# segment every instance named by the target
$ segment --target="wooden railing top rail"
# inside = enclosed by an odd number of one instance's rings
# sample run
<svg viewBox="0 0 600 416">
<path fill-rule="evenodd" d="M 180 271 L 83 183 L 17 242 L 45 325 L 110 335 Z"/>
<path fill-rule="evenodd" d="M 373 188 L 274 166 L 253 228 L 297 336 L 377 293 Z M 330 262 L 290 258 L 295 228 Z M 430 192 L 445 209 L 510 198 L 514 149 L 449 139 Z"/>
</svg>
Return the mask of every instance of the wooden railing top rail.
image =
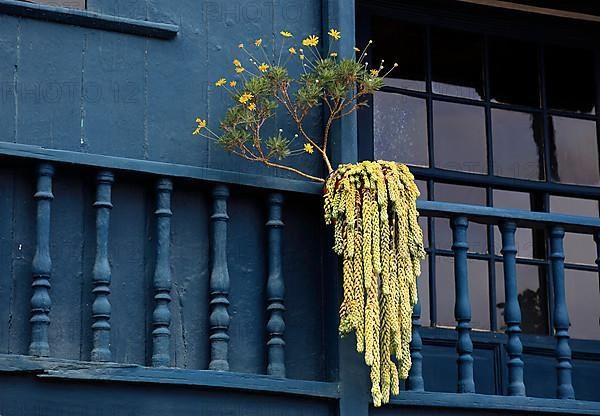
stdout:
<svg viewBox="0 0 600 416">
<path fill-rule="evenodd" d="M 433 201 L 418 201 L 417 206 L 419 211 L 422 216 L 426 216 L 450 218 L 458 216 L 465 216 L 471 221 L 486 224 L 499 224 L 507 221 L 514 222 L 518 227 L 535 228 L 544 228 L 550 226 L 561 226 L 567 231 L 589 234 L 593 234 L 600 231 L 600 218 L 568 215 L 563 214 L 488 207 L 484 206 L 462 204 Z"/>
</svg>

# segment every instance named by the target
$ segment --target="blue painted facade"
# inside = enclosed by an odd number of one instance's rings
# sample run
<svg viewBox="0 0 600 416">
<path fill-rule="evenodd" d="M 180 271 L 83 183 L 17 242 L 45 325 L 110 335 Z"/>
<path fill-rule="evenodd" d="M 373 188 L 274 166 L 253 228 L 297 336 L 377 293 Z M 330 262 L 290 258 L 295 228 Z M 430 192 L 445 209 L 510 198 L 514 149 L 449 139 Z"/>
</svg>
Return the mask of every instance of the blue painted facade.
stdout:
<svg viewBox="0 0 600 416">
<path fill-rule="evenodd" d="M 600 236 L 599 219 L 540 214 L 422 201 L 422 216 L 453 218 L 457 329 L 420 328 L 419 311 L 415 310 L 412 352 L 416 364 L 402 394 L 384 409 L 370 407 L 367 370 L 351 339 L 338 339 L 336 321 L 340 292 L 337 260 L 331 251 L 331 233 L 323 226 L 319 185 L 227 155 L 222 149 L 191 135 L 197 115 L 217 122 L 228 101 L 213 85 L 214 80 L 229 74 L 238 43 L 280 32 L 324 34 L 330 26 L 342 30 L 341 53 L 353 53 L 356 5 L 348 0 L 256 2 L 250 1 L 87 0 L 87 11 L 0 0 L 0 415 L 40 414 L 151 415 L 199 414 L 204 415 L 425 415 L 600 414 L 600 397 L 595 387 L 600 371 L 599 344 L 569 339 L 561 261 L 561 230 L 576 230 Z M 520 336 L 518 305 L 512 287 L 515 276 L 510 257 L 515 225 L 552 230 L 556 337 Z M 503 226 L 508 334 L 471 332 L 466 258 L 467 228 L 472 221 Z M 334 128 L 333 162 L 356 162 L 359 150 L 357 117 L 349 117 Z M 317 158 L 306 154 L 295 162 L 321 174 Z M 321 121 L 316 115 L 310 127 L 318 131 Z"/>
</svg>

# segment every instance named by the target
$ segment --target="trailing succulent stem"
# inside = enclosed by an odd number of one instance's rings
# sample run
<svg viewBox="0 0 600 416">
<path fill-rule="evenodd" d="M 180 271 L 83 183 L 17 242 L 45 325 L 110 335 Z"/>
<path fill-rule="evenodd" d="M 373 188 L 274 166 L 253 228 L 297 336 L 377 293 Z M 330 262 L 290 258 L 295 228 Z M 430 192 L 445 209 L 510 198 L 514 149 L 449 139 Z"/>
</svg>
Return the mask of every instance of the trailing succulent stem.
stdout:
<svg viewBox="0 0 600 416">
<path fill-rule="evenodd" d="M 342 165 L 330 175 L 326 183 L 324 206 L 326 223 L 334 226 L 335 243 L 334 251 L 343 258 L 343 280 L 344 298 L 340 308 L 340 334 L 345 335 L 355 330 L 357 341 L 357 351 L 365 353 L 365 362 L 370 368 L 374 406 L 389 402 L 390 394 L 399 394 L 399 380 L 407 378 L 411 363 L 409 346 L 412 332 L 412 310 L 417 301 L 416 279 L 420 274 L 420 261 L 425 256 L 422 231 L 417 221 L 416 199 L 419 195 L 413 176 L 405 165 L 393 162 L 379 161 L 366 161 L 356 164 Z"/>
</svg>

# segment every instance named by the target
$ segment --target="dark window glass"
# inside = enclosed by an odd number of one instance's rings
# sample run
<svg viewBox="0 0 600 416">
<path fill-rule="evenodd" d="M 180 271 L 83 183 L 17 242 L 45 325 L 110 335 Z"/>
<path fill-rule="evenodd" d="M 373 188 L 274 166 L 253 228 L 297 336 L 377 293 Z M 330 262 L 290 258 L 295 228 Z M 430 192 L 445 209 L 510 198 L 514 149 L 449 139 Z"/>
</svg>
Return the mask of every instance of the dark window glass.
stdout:
<svg viewBox="0 0 600 416">
<path fill-rule="evenodd" d="M 474 205 L 486 205 L 486 192 L 484 188 L 472 187 L 440 183 L 436 183 L 434 189 L 435 201 L 459 203 Z M 470 222 L 468 229 L 469 252 L 484 253 L 488 251 L 487 241 L 486 226 L 484 225 Z M 449 219 L 437 218 L 434 220 L 435 226 L 435 242 L 436 248 L 450 250 L 452 245 L 452 232 Z"/>
<path fill-rule="evenodd" d="M 545 278 L 543 269 L 535 265 L 517 264 L 517 281 L 518 299 L 521 310 L 522 319 L 521 328 L 524 333 L 542 335 L 548 335 L 548 313 Z M 502 262 L 496 262 L 496 313 L 498 328 L 502 331 L 506 330 L 504 319 L 504 304 L 505 300 L 504 279 L 504 268 Z"/>
<path fill-rule="evenodd" d="M 594 59 L 592 53 L 588 51 L 557 47 L 548 47 L 545 51 L 545 70 L 547 103 L 550 108 L 585 113 L 594 113 L 596 104 L 595 93 Z"/>
<path fill-rule="evenodd" d="M 373 40 L 371 65 L 377 68 L 384 59 L 384 67 L 389 68 L 395 62 L 400 63 L 398 67 L 392 71 L 386 81 L 386 85 L 402 88 L 423 91 L 425 90 L 425 76 L 426 72 L 425 55 L 425 32 L 423 27 L 406 23 L 390 18 L 377 16 L 373 18 L 372 25 Z"/>
<path fill-rule="evenodd" d="M 543 232 L 537 241 L 539 246 L 534 245 L 534 235 L 532 230 L 527 228 L 517 228 L 515 235 L 515 239 L 517 250 L 517 256 L 523 258 L 544 258 L 545 254 Z M 527 211 L 531 210 L 531 198 L 529 193 L 500 190 L 493 190 L 493 206 L 497 208 L 525 210 Z M 502 243 L 501 233 L 498 227 L 494 227 L 494 242 L 496 255 L 501 255 Z"/>
<path fill-rule="evenodd" d="M 543 138 L 542 129 L 543 119 L 541 114 L 529 113 L 492 109 L 492 118 L 493 156 L 494 175 L 531 180 L 544 180 L 543 154 Z"/>
<path fill-rule="evenodd" d="M 553 116 L 549 118 L 550 130 L 550 142 L 551 158 L 550 163 L 555 181 L 583 185 L 600 185 L 600 173 L 598 157 L 598 149 L 596 129 L 596 123 L 592 121 Z"/>
<path fill-rule="evenodd" d="M 487 173 L 487 153 L 484 109 L 480 107 L 446 102 L 434 101 L 433 106 L 433 126 L 435 158 L 435 164 L 438 168 L 483 174 Z"/>
<path fill-rule="evenodd" d="M 502 39 L 491 39 L 489 45 L 490 99 L 494 102 L 517 105 L 522 105 L 538 107 L 540 103 L 540 95 L 538 85 L 539 72 L 538 67 L 537 50 L 533 45 Z"/>
<path fill-rule="evenodd" d="M 433 93 L 480 100 L 483 96 L 483 75 L 482 40 L 480 36 L 466 33 L 439 29 L 441 30 L 432 30 L 431 36 L 432 84 Z"/>
<path fill-rule="evenodd" d="M 489 313 L 489 298 L 488 269 L 486 261 L 469 259 L 468 264 L 469 295 L 471 304 L 472 318 L 471 323 L 473 328 L 486 330 L 490 330 Z M 437 320 L 438 326 L 451 327 L 456 327 L 456 322 L 454 316 L 455 288 L 454 283 L 454 259 L 451 257 L 444 257 L 438 256 L 436 259 L 436 289 L 437 311 Z"/>
<path fill-rule="evenodd" d="M 560 213 L 569 215 L 573 215 L 593 217 L 597 217 L 599 213 L 599 202 L 595 200 L 574 198 L 558 196 L 550 196 L 550 211 L 556 213 Z"/>
<path fill-rule="evenodd" d="M 373 120 L 374 154 L 375 159 L 393 160 L 408 164 L 423 166 L 428 166 L 427 112 L 425 100 L 395 93 L 377 92 L 373 98 Z"/>
<path fill-rule="evenodd" d="M 565 272 L 565 280 L 567 304 L 571 324 L 570 335 L 572 338 L 600 340 L 600 291 L 598 273 L 592 272 L 566 269 Z"/>
</svg>

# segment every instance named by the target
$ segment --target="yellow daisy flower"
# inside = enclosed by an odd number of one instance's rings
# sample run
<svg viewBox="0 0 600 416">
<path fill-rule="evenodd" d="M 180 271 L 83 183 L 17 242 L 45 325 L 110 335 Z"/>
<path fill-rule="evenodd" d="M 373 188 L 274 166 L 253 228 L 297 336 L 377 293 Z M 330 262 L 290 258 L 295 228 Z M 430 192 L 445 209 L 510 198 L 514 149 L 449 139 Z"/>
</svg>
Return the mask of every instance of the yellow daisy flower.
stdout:
<svg viewBox="0 0 600 416">
<path fill-rule="evenodd" d="M 238 83 L 234 80 L 233 80 L 229 82 L 229 86 L 231 87 L 235 87 L 237 84 Z"/>
<path fill-rule="evenodd" d="M 269 67 L 270 66 L 265 63 L 262 63 L 262 64 L 258 66 L 258 68 L 262 73 L 263 71 L 263 73 L 267 71 Z"/>
<path fill-rule="evenodd" d="M 236 68 L 235 69 L 236 73 L 241 73 L 245 71 L 245 68 L 243 67 L 238 67 Z"/>
<path fill-rule="evenodd" d="M 238 48 L 243 49 L 244 48 L 244 44 L 243 43 L 239 43 L 241 44 L 238 44 Z"/>
<path fill-rule="evenodd" d="M 335 29 L 331 28 L 328 33 L 328 35 L 332 37 L 333 39 L 338 40 L 341 38 L 341 32 Z"/>
<path fill-rule="evenodd" d="M 260 38 L 256 40 L 255 39 L 254 45 L 258 47 L 262 45 L 262 39 Z"/>
<path fill-rule="evenodd" d="M 215 82 L 215 85 L 218 87 L 220 87 L 226 84 L 226 79 L 224 78 L 223 78 L 219 79 L 219 80 Z"/>
<path fill-rule="evenodd" d="M 335 58 L 336 57 L 339 55 L 335 52 L 331 52 L 333 53 L 330 53 L 330 56 Z"/>
<path fill-rule="evenodd" d="M 372 69 L 371 68 L 370 73 L 373 76 L 377 76 L 379 74 L 379 70 L 377 69 Z"/>
<path fill-rule="evenodd" d="M 360 49 L 356 47 L 353 48 L 355 52 L 360 52 Z"/>
<path fill-rule="evenodd" d="M 288 50 L 290 54 L 296 54 L 297 52 L 295 48 L 294 47 L 290 47 Z"/>
<path fill-rule="evenodd" d="M 304 60 L 305 56 L 303 55 L 299 55 L 300 60 Z"/>
<path fill-rule="evenodd" d="M 310 46 L 315 47 L 318 45 L 319 41 L 319 37 L 315 35 L 311 35 L 303 40 L 302 43 L 305 46 Z"/>
<path fill-rule="evenodd" d="M 196 121 L 198 125 L 197 126 L 193 133 L 193 135 L 198 135 L 203 128 L 206 128 L 207 124 L 207 121 L 200 118 L 197 118 Z"/>
<path fill-rule="evenodd" d="M 280 33 L 283 37 L 287 37 L 288 38 L 294 36 L 288 31 L 281 31 Z"/>
<path fill-rule="evenodd" d="M 240 96 L 239 101 L 241 104 L 245 104 L 250 101 L 253 97 L 253 95 L 249 93 L 245 92 L 247 93 L 244 93 Z"/>
<path fill-rule="evenodd" d="M 256 106 L 255 103 L 250 103 L 247 108 L 248 108 L 248 110 L 252 111 L 256 110 Z"/>
<path fill-rule="evenodd" d="M 305 143 L 303 147 L 305 152 L 311 154 L 315 153 L 314 152 L 314 148 L 313 145 L 309 143 Z"/>
<path fill-rule="evenodd" d="M 238 59 L 234 59 L 233 61 L 233 65 L 237 67 L 240 67 L 241 65 L 241 63 Z"/>
</svg>

